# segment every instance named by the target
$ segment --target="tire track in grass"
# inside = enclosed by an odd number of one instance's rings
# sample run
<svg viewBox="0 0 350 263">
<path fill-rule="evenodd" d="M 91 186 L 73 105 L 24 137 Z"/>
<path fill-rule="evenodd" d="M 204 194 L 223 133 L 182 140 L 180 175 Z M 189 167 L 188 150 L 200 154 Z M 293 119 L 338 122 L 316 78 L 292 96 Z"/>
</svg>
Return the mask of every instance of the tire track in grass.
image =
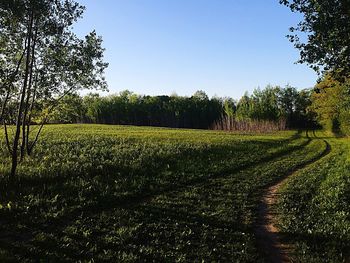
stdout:
<svg viewBox="0 0 350 263">
<path fill-rule="evenodd" d="M 113 198 L 109 198 L 105 200 L 99 200 L 98 204 L 87 205 L 82 208 L 77 208 L 67 212 L 63 215 L 50 220 L 50 224 L 54 226 L 60 225 L 61 227 L 65 226 L 69 218 L 74 218 L 88 210 L 94 214 L 107 209 L 109 204 L 113 204 L 112 207 L 117 208 L 125 208 L 129 209 L 133 207 L 136 207 L 142 204 L 148 203 L 159 196 L 170 193 L 177 192 L 205 184 L 210 180 L 224 178 L 229 175 L 235 174 L 248 168 L 251 168 L 285 156 L 295 151 L 305 148 L 312 140 L 309 136 L 308 132 L 306 130 L 305 137 L 306 140 L 298 145 L 292 146 L 272 154 L 269 156 L 263 157 L 255 163 L 248 163 L 232 169 L 219 173 L 212 174 L 212 175 L 205 178 L 195 178 L 184 183 L 171 187 L 167 187 L 163 189 L 146 194 L 131 196 Z M 300 133 L 295 136 L 290 141 L 300 138 Z"/>
<path fill-rule="evenodd" d="M 88 211 L 95 213 L 106 210 L 111 203 L 113 208 L 125 208 L 129 209 L 150 202 L 155 198 L 162 195 L 181 191 L 198 186 L 206 184 L 209 180 L 224 178 L 229 175 L 237 173 L 251 167 L 255 167 L 264 163 L 274 160 L 298 150 L 305 148 L 312 141 L 307 132 L 305 133 L 305 141 L 297 145 L 292 146 L 262 158 L 254 163 L 247 163 L 233 169 L 218 173 L 215 173 L 205 178 L 196 178 L 175 186 L 173 187 L 167 187 L 163 189 L 146 194 L 133 196 L 120 197 L 103 200 L 99 200 L 98 204 L 91 204 L 68 211 L 64 215 L 51 219 L 50 223 L 55 229 L 59 225 L 61 228 L 67 225 L 68 219 L 74 218 Z M 298 134 L 288 141 L 292 141 L 300 138 L 300 132 Z"/>
<path fill-rule="evenodd" d="M 322 140 L 325 145 L 325 149 L 316 157 L 301 164 L 285 175 L 276 183 L 269 187 L 265 190 L 258 208 L 258 219 L 255 228 L 255 232 L 257 236 L 259 249 L 267 256 L 270 263 L 292 262 L 289 256 L 291 251 L 291 247 L 284 243 L 277 227 L 275 226 L 277 222 L 277 216 L 272 207 L 278 202 L 278 189 L 284 184 L 288 178 L 307 166 L 319 160 L 327 155 L 331 152 L 331 146 L 326 140 Z M 314 132 L 315 139 L 317 139 L 317 137 Z"/>
<path fill-rule="evenodd" d="M 220 173 L 215 173 L 207 177 L 203 178 L 202 177 L 191 179 L 183 183 L 181 183 L 175 186 L 167 187 L 158 191 L 155 191 L 149 194 L 146 194 L 134 196 L 129 196 L 124 199 L 115 202 L 115 205 L 119 204 L 122 208 L 124 206 L 128 207 L 132 206 L 136 206 L 140 204 L 148 202 L 154 198 L 169 193 L 182 191 L 186 189 L 205 184 L 206 182 L 210 180 L 223 178 L 229 175 L 240 172 L 246 169 L 254 167 L 269 162 L 287 155 L 293 152 L 304 148 L 310 144 L 312 140 L 309 135 L 307 130 L 305 134 L 306 141 L 298 145 L 292 146 L 291 147 L 277 152 L 265 157 L 263 157 L 259 160 L 253 163 L 247 163 L 239 166 L 233 169 L 229 169 L 226 171 L 220 171 Z M 300 138 L 300 132 L 292 140 Z"/>
</svg>

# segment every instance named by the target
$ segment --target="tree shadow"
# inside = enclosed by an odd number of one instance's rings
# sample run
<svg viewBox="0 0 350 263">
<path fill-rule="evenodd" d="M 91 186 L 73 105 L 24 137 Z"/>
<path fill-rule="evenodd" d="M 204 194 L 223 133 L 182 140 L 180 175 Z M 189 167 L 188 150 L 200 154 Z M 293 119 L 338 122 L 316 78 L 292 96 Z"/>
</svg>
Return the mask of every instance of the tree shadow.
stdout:
<svg viewBox="0 0 350 263">
<path fill-rule="evenodd" d="M 198 159 L 190 159 L 195 157 L 216 156 L 211 161 L 220 162 L 222 158 L 232 151 L 232 145 L 212 147 L 203 152 L 190 151 L 182 156 L 175 154 L 170 157 L 165 155 L 163 160 L 159 160 L 156 167 L 149 175 L 136 170 L 132 172 L 151 179 L 144 189 L 123 195 L 115 195 L 115 191 L 98 192 L 99 188 L 89 192 L 80 198 L 84 182 L 89 181 L 106 187 L 113 181 L 113 176 L 104 178 L 103 175 L 94 175 L 92 171 L 87 174 L 73 177 L 69 174 L 61 176 L 29 177 L 21 179 L 17 199 L 23 206 L 19 209 L 15 208 L 0 212 L 2 233 L 0 237 L 0 247 L 27 258 L 34 259 L 49 257 L 54 261 L 59 260 L 61 255 L 66 255 L 73 260 L 81 260 L 90 258 L 97 253 L 103 254 L 105 250 L 123 251 L 128 254 L 133 253 L 147 261 L 160 260 L 165 250 L 174 254 L 168 258 L 177 257 L 182 253 L 186 254 L 189 261 L 194 261 L 199 252 L 208 253 L 207 258 L 222 259 L 236 257 L 246 258 L 246 251 L 240 251 L 246 246 L 254 252 L 253 232 L 244 221 L 224 219 L 218 217 L 199 214 L 191 210 L 191 206 L 180 209 L 170 201 L 160 207 L 151 200 L 174 191 L 182 192 L 196 187 L 209 188 L 208 180 L 224 178 L 237 172 L 288 154 L 309 144 L 312 139 L 308 138 L 300 144 L 275 152 L 269 156 L 262 156 L 258 161 L 252 160 L 234 167 L 224 167 L 208 174 L 203 171 L 203 175 L 191 178 L 185 178 L 189 174 L 178 180 L 167 180 L 172 183 L 164 186 L 157 184 L 158 179 L 152 173 L 166 169 L 170 165 L 164 160 L 171 159 L 186 160 L 190 163 Z M 136 236 L 128 236 L 120 242 L 108 242 L 102 238 L 111 230 L 127 228 L 135 228 L 140 227 L 140 231 L 131 232 Z M 267 141 L 253 141 L 256 145 L 270 149 L 276 146 L 275 142 Z M 189 231 L 187 225 L 196 234 L 183 237 L 180 230 Z M 97 243 L 102 247 L 97 248 L 98 252 L 94 252 L 90 246 Z M 148 185 L 156 185 L 159 189 L 150 189 Z M 106 175 L 110 174 L 115 175 L 112 170 L 107 170 Z M 146 251 L 140 252 L 143 246 L 147 246 Z M 295 136 L 287 140 L 294 140 L 300 137 Z M 89 234 L 89 229 L 93 229 L 93 234 Z M 101 181 L 93 181 L 97 178 L 102 178 Z M 29 209 L 24 208 L 27 201 Z M 175 248 L 179 242 L 181 248 Z M 178 168 L 174 163 L 174 170 Z M 4 193 L 9 189 L 2 189 Z M 163 251 L 156 251 L 160 247 Z M 186 172 L 191 173 L 192 169 Z M 163 248 L 162 243 L 166 244 Z"/>
<path fill-rule="evenodd" d="M 325 262 L 350 262 L 350 242 L 349 238 L 344 237 L 340 237 L 337 233 L 329 234 L 323 233 L 297 233 L 281 232 L 280 234 L 283 241 L 296 247 L 296 255 L 298 254 L 298 250 L 302 248 L 302 255 L 311 258 L 318 258 Z"/>
</svg>

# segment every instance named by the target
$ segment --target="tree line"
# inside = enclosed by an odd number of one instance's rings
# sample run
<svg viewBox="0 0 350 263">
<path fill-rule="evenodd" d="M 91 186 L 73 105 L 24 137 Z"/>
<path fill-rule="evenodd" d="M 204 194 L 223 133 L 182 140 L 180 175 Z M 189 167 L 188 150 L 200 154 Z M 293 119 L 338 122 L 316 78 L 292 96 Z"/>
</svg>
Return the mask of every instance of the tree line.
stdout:
<svg viewBox="0 0 350 263">
<path fill-rule="evenodd" d="M 251 95 L 247 93 L 238 101 L 231 98 L 210 97 L 203 91 L 197 91 L 190 97 L 174 95 L 168 96 L 152 96 L 140 95 L 127 91 L 123 91 L 118 94 L 103 96 L 96 94 L 89 94 L 85 96 L 80 96 L 76 93 L 65 97 L 52 113 L 50 123 L 89 123 L 156 126 L 179 128 L 187 128 L 206 129 L 210 128 L 221 129 L 228 129 L 227 122 L 234 120 L 241 123 L 256 123 L 268 120 L 271 124 L 279 125 L 280 129 L 306 127 L 314 124 L 313 114 L 307 110 L 311 103 L 310 97 L 311 93 L 310 89 L 298 91 L 295 87 L 287 86 L 283 88 L 276 86 L 268 86 L 263 89 L 255 89 Z M 286 124 L 282 127 L 279 123 Z"/>
</svg>

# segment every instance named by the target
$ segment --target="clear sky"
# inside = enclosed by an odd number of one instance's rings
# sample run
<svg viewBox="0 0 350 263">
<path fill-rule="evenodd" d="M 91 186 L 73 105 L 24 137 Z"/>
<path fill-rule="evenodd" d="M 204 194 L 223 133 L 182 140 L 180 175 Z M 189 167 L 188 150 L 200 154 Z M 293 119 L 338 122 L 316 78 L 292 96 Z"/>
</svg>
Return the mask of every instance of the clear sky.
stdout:
<svg viewBox="0 0 350 263">
<path fill-rule="evenodd" d="M 191 95 L 197 90 L 204 90 L 208 95 L 229 96 L 237 99 L 246 91 L 251 91 L 257 87 L 263 87 L 269 84 L 282 86 L 289 84 L 299 89 L 312 87 L 318 76 L 305 65 L 295 65 L 294 63 L 298 58 L 298 52 L 285 36 L 289 33 L 288 28 L 295 25 L 301 18 L 299 14 L 294 14 L 277 0 L 99 0 L 76 0 L 87 8 L 83 18 L 73 28 L 81 36 L 94 29 L 104 38 L 105 60 L 110 63 L 106 75 L 111 94 L 127 89 L 140 94 L 155 95 L 169 95 L 173 93 L 180 95 Z"/>
</svg>

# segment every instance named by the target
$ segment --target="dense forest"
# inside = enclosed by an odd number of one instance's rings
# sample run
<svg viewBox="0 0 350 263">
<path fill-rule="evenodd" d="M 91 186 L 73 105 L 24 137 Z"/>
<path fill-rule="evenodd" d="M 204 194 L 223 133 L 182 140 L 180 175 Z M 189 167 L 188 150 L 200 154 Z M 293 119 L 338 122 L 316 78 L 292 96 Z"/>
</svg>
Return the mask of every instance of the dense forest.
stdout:
<svg viewBox="0 0 350 263">
<path fill-rule="evenodd" d="M 226 130 L 279 130 L 287 128 L 313 128 L 320 127 L 341 134 L 350 134 L 350 81 L 346 79 L 341 81 L 329 74 L 325 74 L 312 89 L 299 90 L 288 85 L 286 87 L 268 86 L 263 89 L 255 89 L 251 94 L 245 93 L 238 101 L 228 97 L 210 97 L 203 91 L 198 91 L 189 97 L 175 95 L 167 96 L 153 96 L 139 95 L 126 90 L 114 95 L 104 96 L 95 93 L 91 93 L 85 96 L 81 96 L 76 93 L 65 97 L 52 113 L 50 119 L 50 123 L 90 123 L 153 126 L 180 128 L 221 129 Z M 36 119 L 40 120 L 40 114 Z"/>
<path fill-rule="evenodd" d="M 189 97 L 175 95 L 167 96 L 152 96 L 138 95 L 129 91 L 123 91 L 118 94 L 103 97 L 97 94 L 90 94 L 83 96 L 75 94 L 65 97 L 51 115 L 50 123 L 90 123 L 156 126 L 180 128 L 221 129 L 246 129 L 248 124 L 258 124 L 258 126 L 268 123 L 270 128 L 278 129 L 302 127 L 314 125 L 314 113 L 309 110 L 311 103 L 311 90 L 298 90 L 290 85 L 283 88 L 276 86 L 268 86 L 263 89 L 255 89 L 251 95 L 247 93 L 238 101 L 227 97 L 223 98 L 217 97 L 209 98 L 205 92 L 198 91 Z M 241 125 L 227 125 L 234 122 Z"/>
</svg>

